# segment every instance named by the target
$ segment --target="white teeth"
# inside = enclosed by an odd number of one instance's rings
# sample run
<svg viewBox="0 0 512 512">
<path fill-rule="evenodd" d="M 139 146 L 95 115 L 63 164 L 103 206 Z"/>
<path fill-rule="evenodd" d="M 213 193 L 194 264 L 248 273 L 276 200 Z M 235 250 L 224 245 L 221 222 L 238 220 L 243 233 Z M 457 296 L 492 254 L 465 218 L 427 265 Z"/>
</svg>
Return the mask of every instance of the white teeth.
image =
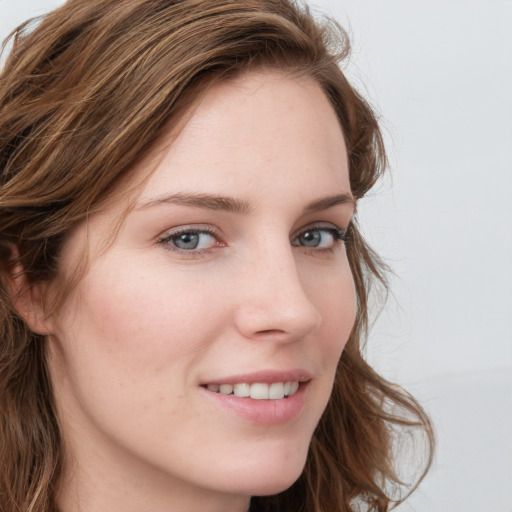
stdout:
<svg viewBox="0 0 512 512">
<path fill-rule="evenodd" d="M 284 384 L 282 383 L 273 383 L 269 388 L 269 399 L 280 399 L 284 398 Z"/>
<path fill-rule="evenodd" d="M 251 385 L 250 397 L 253 399 L 268 399 L 269 397 L 269 385 L 264 383 L 255 383 Z"/>
<path fill-rule="evenodd" d="M 279 382 L 270 384 L 264 383 L 255 383 L 251 384 L 245 383 L 238 383 L 233 385 L 229 384 L 208 384 L 206 388 L 210 391 L 228 395 L 233 394 L 238 397 L 251 398 L 257 400 L 261 400 L 270 399 L 274 400 L 281 399 L 295 394 L 299 387 L 299 382 L 295 381 Z"/>
<path fill-rule="evenodd" d="M 233 386 L 229 384 L 221 384 L 220 387 L 219 392 L 222 394 L 230 395 L 233 391 Z"/>
<path fill-rule="evenodd" d="M 235 384 L 234 387 L 234 394 L 239 397 L 249 397 L 250 395 L 250 385 L 246 383 L 242 383 L 240 384 Z"/>
</svg>

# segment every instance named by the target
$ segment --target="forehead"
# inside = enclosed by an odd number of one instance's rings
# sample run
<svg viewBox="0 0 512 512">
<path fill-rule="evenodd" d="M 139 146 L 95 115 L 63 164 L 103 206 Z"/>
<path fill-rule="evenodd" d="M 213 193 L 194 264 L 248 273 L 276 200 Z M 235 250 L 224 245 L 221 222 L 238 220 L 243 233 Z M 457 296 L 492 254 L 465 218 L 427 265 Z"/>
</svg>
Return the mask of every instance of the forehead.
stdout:
<svg viewBox="0 0 512 512">
<path fill-rule="evenodd" d="M 171 189 L 204 188 L 206 180 L 211 192 L 220 193 L 233 184 L 249 192 L 255 187 L 262 186 L 262 170 L 266 170 L 273 182 L 293 182 L 299 170 L 308 172 L 313 187 L 334 179 L 345 192 L 349 190 L 347 155 L 342 131 L 335 112 L 319 85 L 311 79 L 299 79 L 274 71 L 250 72 L 233 80 L 214 85 L 202 98 L 180 126 L 163 135 L 157 147 L 140 166 L 140 174 L 146 173 L 148 178 L 139 198 L 143 202 L 161 191 Z"/>
</svg>

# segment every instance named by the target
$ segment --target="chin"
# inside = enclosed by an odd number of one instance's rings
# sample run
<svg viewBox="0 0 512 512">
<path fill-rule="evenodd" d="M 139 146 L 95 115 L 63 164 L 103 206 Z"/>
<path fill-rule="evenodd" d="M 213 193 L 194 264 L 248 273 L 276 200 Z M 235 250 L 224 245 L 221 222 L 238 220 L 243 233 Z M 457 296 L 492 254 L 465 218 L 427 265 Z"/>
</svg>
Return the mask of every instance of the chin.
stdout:
<svg viewBox="0 0 512 512">
<path fill-rule="evenodd" d="M 305 465 L 307 453 L 302 454 L 300 447 L 297 453 L 290 456 L 281 456 L 277 461 L 275 457 L 271 460 L 264 462 L 253 461 L 245 466 L 244 470 L 238 469 L 230 484 L 238 487 L 238 492 L 248 495 L 255 496 L 264 496 L 277 494 L 284 491 L 294 484 L 302 473 Z"/>
<path fill-rule="evenodd" d="M 295 483 L 302 473 L 302 469 L 292 476 L 284 478 L 280 477 L 273 480 L 268 480 L 259 484 L 251 493 L 252 496 L 268 496 L 278 494 L 284 491 L 290 487 Z"/>
</svg>

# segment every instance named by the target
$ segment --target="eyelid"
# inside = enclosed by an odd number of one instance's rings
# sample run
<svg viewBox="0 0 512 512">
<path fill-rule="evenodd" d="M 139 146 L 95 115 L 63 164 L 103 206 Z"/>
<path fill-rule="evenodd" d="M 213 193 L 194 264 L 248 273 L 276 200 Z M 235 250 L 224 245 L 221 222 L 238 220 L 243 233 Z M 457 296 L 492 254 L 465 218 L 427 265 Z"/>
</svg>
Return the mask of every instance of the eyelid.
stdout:
<svg viewBox="0 0 512 512">
<path fill-rule="evenodd" d="M 330 222 L 317 222 L 306 226 L 305 226 L 295 233 L 291 240 L 292 245 L 314 255 L 319 255 L 332 253 L 339 247 L 347 245 L 347 235 L 349 227 L 343 229 L 336 225 Z M 299 243 L 294 243 L 303 235 L 309 231 L 322 231 L 329 232 L 330 236 L 333 237 L 332 244 L 326 247 L 303 245 Z"/>
<path fill-rule="evenodd" d="M 200 257 L 216 249 L 227 245 L 222 238 L 221 232 L 217 227 L 207 224 L 192 224 L 188 225 L 181 225 L 167 230 L 157 237 L 157 244 L 163 246 L 164 249 L 177 255 L 186 258 Z M 317 253 L 325 253 L 334 251 L 340 245 L 345 245 L 347 241 L 347 237 L 348 227 L 343 229 L 331 222 L 323 222 L 319 221 L 307 225 L 296 231 L 290 240 L 291 244 L 302 249 Z M 179 237 L 182 234 L 207 234 L 213 237 L 216 242 L 215 246 L 198 249 L 183 249 L 171 243 L 172 239 Z M 310 247 L 295 243 L 300 236 L 310 230 L 324 231 L 329 232 L 334 239 L 332 244 L 328 247 Z"/>
<path fill-rule="evenodd" d="M 220 230 L 214 226 L 206 224 L 192 224 L 190 225 L 183 225 L 168 229 L 160 235 L 158 236 L 156 241 L 158 245 L 162 245 L 167 251 L 190 258 L 201 255 L 208 252 L 216 247 L 201 249 L 185 250 L 168 243 L 174 238 L 182 234 L 190 233 L 191 234 L 208 234 L 215 238 L 216 242 L 220 245 L 216 246 L 221 247 L 226 245 L 222 240 Z"/>
<path fill-rule="evenodd" d="M 345 228 L 341 228 L 337 225 L 331 222 L 319 222 L 315 222 L 307 225 L 303 227 L 296 231 L 292 238 L 293 239 L 297 238 L 300 235 L 309 230 L 323 230 L 334 231 L 342 237 L 346 237 L 349 227 Z"/>
</svg>

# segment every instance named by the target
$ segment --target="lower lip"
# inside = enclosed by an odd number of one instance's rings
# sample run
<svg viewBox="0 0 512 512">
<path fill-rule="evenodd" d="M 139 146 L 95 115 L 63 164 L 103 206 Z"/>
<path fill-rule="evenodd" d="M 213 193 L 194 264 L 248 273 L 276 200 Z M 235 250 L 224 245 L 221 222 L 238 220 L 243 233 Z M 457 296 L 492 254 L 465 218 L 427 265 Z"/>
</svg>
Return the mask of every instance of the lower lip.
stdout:
<svg viewBox="0 0 512 512">
<path fill-rule="evenodd" d="M 295 394 L 286 398 L 281 399 L 255 400 L 256 399 L 238 397 L 235 395 L 228 395 L 210 391 L 206 388 L 201 388 L 209 399 L 213 401 L 220 406 L 248 421 L 255 424 L 270 425 L 276 425 L 286 423 L 292 421 L 300 415 L 304 407 L 308 385 L 309 383 L 300 383 L 299 388 Z"/>
</svg>

